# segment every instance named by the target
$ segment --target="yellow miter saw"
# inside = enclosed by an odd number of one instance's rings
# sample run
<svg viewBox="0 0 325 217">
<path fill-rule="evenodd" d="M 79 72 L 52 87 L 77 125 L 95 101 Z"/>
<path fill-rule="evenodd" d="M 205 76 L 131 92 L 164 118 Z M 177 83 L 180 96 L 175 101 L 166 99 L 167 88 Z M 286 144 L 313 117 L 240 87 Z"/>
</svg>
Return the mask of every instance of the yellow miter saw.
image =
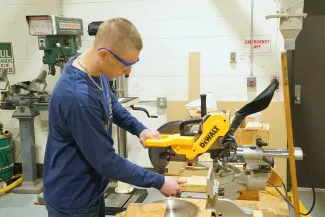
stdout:
<svg viewBox="0 0 325 217">
<path fill-rule="evenodd" d="M 160 132 L 162 139 L 160 140 L 154 140 L 150 139 L 146 140 L 146 144 L 149 149 L 149 157 L 152 164 L 159 173 L 164 173 L 166 167 L 170 161 L 182 161 L 190 163 L 194 163 L 198 161 L 198 157 L 202 154 L 206 153 L 210 153 L 211 159 L 218 159 L 223 162 L 224 160 L 228 161 L 231 156 L 231 152 L 236 152 L 237 148 L 237 144 L 235 138 L 234 133 L 246 116 L 250 115 L 263 110 L 268 107 L 279 84 L 275 78 L 269 86 L 252 101 L 236 112 L 235 117 L 230 125 L 229 120 L 226 115 L 222 113 L 206 114 L 205 98 L 201 96 L 201 118 L 192 119 L 184 121 L 177 121 L 169 122 L 161 126 L 158 130 Z M 265 145 L 262 141 L 258 145 L 263 146 Z"/>
<path fill-rule="evenodd" d="M 263 149 L 267 144 L 260 138 L 256 138 L 256 143 L 248 146 L 238 147 L 235 138 L 234 133 L 246 116 L 259 112 L 268 107 L 279 84 L 277 80 L 273 80 L 269 86 L 252 101 L 236 112 L 234 119 L 230 125 L 227 116 L 221 113 L 206 114 L 205 100 L 201 98 L 201 118 L 182 121 L 176 121 L 165 124 L 158 129 L 162 136 L 162 140 L 154 140 L 150 139 L 146 140 L 146 144 L 149 148 L 149 157 L 155 169 L 160 173 L 164 173 L 167 165 L 169 161 L 182 161 L 190 163 L 197 162 L 200 155 L 204 153 L 209 153 L 213 163 L 208 166 L 207 183 L 207 191 L 202 194 L 188 194 L 192 198 L 196 198 L 207 199 L 206 209 L 211 210 L 216 216 L 231 217 L 253 217 L 253 209 L 246 207 L 242 207 L 234 201 L 239 197 L 241 191 L 252 190 L 265 190 L 268 181 L 271 176 L 272 168 L 274 165 L 273 158 L 288 158 L 289 154 L 287 149 Z M 303 151 L 297 146 L 294 151 L 295 160 L 303 160 Z M 238 162 L 245 163 L 242 171 L 231 162 Z M 185 198 L 186 194 L 179 195 Z"/>
</svg>

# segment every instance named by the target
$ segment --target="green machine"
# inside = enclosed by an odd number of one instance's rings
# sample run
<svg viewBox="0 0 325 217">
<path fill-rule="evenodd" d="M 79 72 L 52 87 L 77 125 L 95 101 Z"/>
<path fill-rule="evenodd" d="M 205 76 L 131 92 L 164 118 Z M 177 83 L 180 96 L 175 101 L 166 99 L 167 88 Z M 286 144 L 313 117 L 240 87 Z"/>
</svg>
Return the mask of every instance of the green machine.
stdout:
<svg viewBox="0 0 325 217">
<path fill-rule="evenodd" d="M 83 24 L 82 19 L 76 18 L 70 18 L 58 16 L 40 15 L 42 16 L 26 16 L 29 28 L 29 34 L 33 36 L 38 36 L 38 43 L 39 49 L 44 51 L 43 63 L 49 65 L 49 74 L 55 75 L 56 71 L 55 66 L 58 66 L 62 69 L 69 58 L 73 56 L 77 53 L 81 46 L 81 35 L 83 35 Z"/>
<path fill-rule="evenodd" d="M 0 182 L 4 182 L 12 178 L 13 176 L 13 166 L 14 168 L 13 159 L 13 155 L 11 141 L 11 135 L 9 131 L 3 130 L 3 125 L 4 124 L 0 123 Z"/>
<path fill-rule="evenodd" d="M 36 16 L 26 16 L 29 29 L 29 34 L 38 37 L 38 43 L 39 49 L 43 51 L 44 55 L 42 60 L 44 64 L 48 65 L 49 71 L 42 71 L 37 78 L 31 81 L 25 81 L 9 86 L 8 83 L 7 72 L 4 70 L 0 70 L 0 90 L 1 88 L 0 109 L 14 110 L 12 117 L 18 119 L 19 123 L 21 147 L 22 171 L 23 179 L 20 185 L 14 188 L 11 192 L 16 193 L 38 194 L 42 192 L 43 188 L 43 181 L 37 177 L 35 135 L 34 118 L 40 114 L 40 110 L 47 110 L 50 98 L 50 94 L 45 91 L 47 74 L 55 75 L 57 66 L 62 69 L 69 58 L 77 54 L 81 46 L 81 35 L 83 35 L 83 23 L 81 19 L 63 17 L 59 16 L 38 15 Z M 8 136 L 4 135 L 0 135 L 0 154 L 7 157 L 0 159 L 0 175 L 12 176 L 12 171 L 10 167 L 12 163 L 10 156 L 12 152 Z"/>
</svg>

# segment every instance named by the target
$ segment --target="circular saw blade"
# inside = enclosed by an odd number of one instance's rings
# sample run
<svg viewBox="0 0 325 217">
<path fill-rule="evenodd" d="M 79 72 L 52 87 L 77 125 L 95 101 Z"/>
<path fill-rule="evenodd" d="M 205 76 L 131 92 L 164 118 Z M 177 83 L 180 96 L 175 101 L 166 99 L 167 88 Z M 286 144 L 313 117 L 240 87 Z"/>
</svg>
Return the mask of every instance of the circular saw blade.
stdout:
<svg viewBox="0 0 325 217">
<path fill-rule="evenodd" d="M 167 158 L 168 154 L 166 152 L 171 148 L 167 147 L 150 147 L 148 151 L 150 161 L 153 166 L 157 171 L 159 173 L 164 173 L 167 166 L 169 162 L 169 158 Z M 180 132 L 180 125 L 183 121 L 173 121 L 165 124 L 160 127 L 159 127 L 157 131 L 161 134 L 179 134 Z"/>
<path fill-rule="evenodd" d="M 156 203 L 161 203 L 166 205 L 166 210 L 165 217 L 196 217 L 199 215 L 200 211 L 199 207 L 195 204 L 188 201 L 176 199 L 167 199 L 158 201 L 154 202 Z"/>
<path fill-rule="evenodd" d="M 158 173 L 164 173 L 167 166 L 169 162 L 167 159 L 168 158 L 163 158 L 160 156 L 165 155 L 169 148 L 161 147 L 163 148 L 152 147 L 154 148 L 149 148 L 148 152 L 149 154 L 149 158 L 151 162 L 151 163 Z"/>
</svg>

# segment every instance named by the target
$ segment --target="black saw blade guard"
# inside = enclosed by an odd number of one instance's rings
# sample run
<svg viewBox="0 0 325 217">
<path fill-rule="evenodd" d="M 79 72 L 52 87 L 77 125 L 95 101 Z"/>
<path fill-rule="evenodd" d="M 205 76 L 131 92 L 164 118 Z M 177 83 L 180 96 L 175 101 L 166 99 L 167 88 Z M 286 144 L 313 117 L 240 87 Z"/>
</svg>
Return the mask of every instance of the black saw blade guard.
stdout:
<svg viewBox="0 0 325 217">
<path fill-rule="evenodd" d="M 254 99 L 254 100 L 247 104 L 235 113 L 235 117 L 230 126 L 230 128 L 226 135 L 224 137 L 222 143 L 227 143 L 227 141 L 232 140 L 235 132 L 238 128 L 243 120 L 248 116 L 255 113 L 262 111 L 267 108 L 272 100 L 274 93 L 278 87 L 279 83 L 277 79 L 274 79 L 269 86 Z"/>
</svg>

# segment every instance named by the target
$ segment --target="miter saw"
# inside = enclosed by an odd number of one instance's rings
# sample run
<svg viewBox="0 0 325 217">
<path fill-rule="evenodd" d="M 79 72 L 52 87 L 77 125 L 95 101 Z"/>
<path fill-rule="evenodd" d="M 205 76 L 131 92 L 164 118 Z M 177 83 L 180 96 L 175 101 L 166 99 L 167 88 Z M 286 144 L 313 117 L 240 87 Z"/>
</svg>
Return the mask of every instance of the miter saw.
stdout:
<svg viewBox="0 0 325 217">
<path fill-rule="evenodd" d="M 201 118 L 192 119 L 184 121 L 176 121 L 167 123 L 158 129 L 163 140 L 155 140 L 147 139 L 146 144 L 149 149 L 149 157 L 154 168 L 159 172 L 163 172 L 169 161 L 175 161 L 198 162 L 198 158 L 201 154 L 210 153 L 211 159 L 218 159 L 223 162 L 225 159 L 229 159 L 231 150 L 236 150 L 237 146 L 234 133 L 246 116 L 263 110 L 267 108 L 272 99 L 273 95 L 279 84 L 276 78 L 264 91 L 251 102 L 236 112 L 235 117 L 231 124 L 225 114 L 221 113 L 210 114 L 206 115 L 206 106 L 201 106 L 203 109 Z M 205 99 L 200 102 L 204 103 Z"/>
<path fill-rule="evenodd" d="M 251 102 L 236 112 L 235 117 L 230 125 L 228 118 L 223 113 L 207 114 L 203 111 L 203 117 L 181 122 L 179 121 L 167 123 L 158 129 L 161 134 L 162 140 L 154 140 L 150 139 L 146 140 L 146 144 L 149 149 L 149 157 L 155 169 L 162 173 L 167 165 L 169 161 L 198 162 L 198 157 L 202 154 L 209 153 L 213 163 L 209 166 L 209 170 L 207 178 L 207 192 L 202 194 L 184 192 L 181 197 L 207 198 L 207 208 L 213 211 L 216 216 L 230 217 L 234 216 L 239 217 L 244 217 L 253 216 L 253 210 L 248 208 L 241 207 L 233 201 L 239 197 L 240 191 L 247 190 L 265 190 L 266 185 L 271 175 L 274 157 L 289 158 L 288 150 L 284 149 L 264 149 L 263 147 L 268 145 L 260 138 L 256 138 L 256 144 L 248 146 L 238 147 L 234 134 L 237 129 L 246 116 L 259 112 L 268 107 L 279 84 L 277 80 L 273 80 L 269 86 Z M 295 157 L 297 161 L 303 159 L 303 151 L 299 148 L 295 148 Z M 235 161 L 239 160 L 244 163 L 243 171 L 230 163 Z"/>
</svg>

